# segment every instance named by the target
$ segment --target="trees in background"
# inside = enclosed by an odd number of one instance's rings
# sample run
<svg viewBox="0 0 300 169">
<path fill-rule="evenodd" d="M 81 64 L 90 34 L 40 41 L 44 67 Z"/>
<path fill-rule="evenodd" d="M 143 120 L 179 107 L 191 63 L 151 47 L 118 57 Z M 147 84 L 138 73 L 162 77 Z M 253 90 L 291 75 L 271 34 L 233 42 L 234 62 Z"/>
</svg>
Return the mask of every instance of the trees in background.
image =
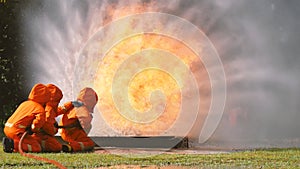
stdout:
<svg viewBox="0 0 300 169">
<path fill-rule="evenodd" d="M 27 94 L 28 92 L 26 87 L 25 68 L 26 66 L 23 61 L 26 59 L 24 48 L 26 47 L 25 43 L 25 39 L 20 30 L 21 29 L 20 22 L 21 17 L 20 13 L 22 5 L 20 2 L 12 0 L 0 0 L 0 65 L 0 122 L 1 134 L 3 131 L 3 127 L 5 122 L 8 118 L 14 111 L 21 102 L 27 98 Z"/>
</svg>

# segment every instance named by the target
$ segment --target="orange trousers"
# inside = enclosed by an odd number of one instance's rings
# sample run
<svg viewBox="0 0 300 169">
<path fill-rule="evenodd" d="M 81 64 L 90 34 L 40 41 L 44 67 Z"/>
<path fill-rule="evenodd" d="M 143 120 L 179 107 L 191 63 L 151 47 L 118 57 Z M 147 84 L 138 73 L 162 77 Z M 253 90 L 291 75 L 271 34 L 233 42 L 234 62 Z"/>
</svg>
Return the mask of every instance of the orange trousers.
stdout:
<svg viewBox="0 0 300 169">
<path fill-rule="evenodd" d="M 53 136 L 42 133 L 34 133 L 32 137 L 36 139 L 34 140 L 37 140 L 41 146 L 43 152 L 60 152 L 62 149 L 62 144 Z"/>
<path fill-rule="evenodd" d="M 61 135 L 62 139 L 67 142 L 69 142 L 70 146 L 71 146 L 73 151 L 75 152 L 82 151 L 88 151 L 93 149 L 95 145 L 93 141 L 89 138 L 83 129 L 76 128 L 73 128 L 69 129 L 63 129 Z"/>
<path fill-rule="evenodd" d="M 42 150 L 42 148 L 39 142 L 38 138 L 36 138 L 31 135 L 29 135 L 27 134 L 23 140 L 21 147 L 24 152 L 41 152 Z M 5 127 L 4 130 L 5 135 L 9 138 L 14 140 L 14 152 L 18 152 L 18 147 L 20 140 L 22 136 L 25 131 L 24 132 L 20 132 L 17 134 L 15 134 L 16 128 L 14 127 Z"/>
</svg>

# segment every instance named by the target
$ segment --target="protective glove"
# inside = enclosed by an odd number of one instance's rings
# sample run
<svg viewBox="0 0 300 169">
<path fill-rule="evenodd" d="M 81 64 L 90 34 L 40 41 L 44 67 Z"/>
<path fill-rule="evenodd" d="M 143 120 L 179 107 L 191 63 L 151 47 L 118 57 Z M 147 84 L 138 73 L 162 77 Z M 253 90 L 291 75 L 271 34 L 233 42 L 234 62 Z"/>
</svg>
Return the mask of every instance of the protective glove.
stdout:
<svg viewBox="0 0 300 169">
<path fill-rule="evenodd" d="M 30 126 L 26 128 L 27 134 L 32 135 L 33 133 L 33 132 Z"/>
<path fill-rule="evenodd" d="M 59 126 L 57 122 L 55 122 L 54 125 L 55 128 L 59 128 Z"/>
<path fill-rule="evenodd" d="M 83 106 L 83 103 L 80 101 L 71 101 L 72 105 L 75 107 L 79 107 Z"/>
</svg>

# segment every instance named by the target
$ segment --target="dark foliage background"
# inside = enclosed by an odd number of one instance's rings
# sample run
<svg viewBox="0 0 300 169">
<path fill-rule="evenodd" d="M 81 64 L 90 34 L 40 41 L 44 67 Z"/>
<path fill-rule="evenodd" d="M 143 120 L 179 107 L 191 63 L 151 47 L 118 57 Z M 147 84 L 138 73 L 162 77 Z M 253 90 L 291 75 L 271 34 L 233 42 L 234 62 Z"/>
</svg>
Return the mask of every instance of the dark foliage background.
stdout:
<svg viewBox="0 0 300 169">
<path fill-rule="evenodd" d="M 26 46 L 26 38 L 21 34 L 19 21 L 22 20 L 21 8 L 25 5 L 26 2 L 17 1 L 11 0 L 1 0 L 0 7 L 0 60 L 0 80 L 1 78 L 0 87 L 0 122 L 1 134 L 3 131 L 3 127 L 5 122 L 8 118 L 22 101 L 26 100 L 28 92 L 27 80 L 24 73 L 26 68 L 25 62 L 27 57 L 25 54 L 24 49 Z"/>
</svg>

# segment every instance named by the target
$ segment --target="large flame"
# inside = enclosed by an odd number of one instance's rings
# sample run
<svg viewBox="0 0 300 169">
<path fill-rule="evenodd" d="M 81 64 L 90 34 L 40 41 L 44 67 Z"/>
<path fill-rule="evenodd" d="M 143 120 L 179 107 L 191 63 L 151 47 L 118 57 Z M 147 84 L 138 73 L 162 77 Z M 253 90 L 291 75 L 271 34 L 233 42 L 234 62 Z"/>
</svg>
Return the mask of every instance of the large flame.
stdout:
<svg viewBox="0 0 300 169">
<path fill-rule="evenodd" d="M 145 5 L 131 5 L 118 8 L 113 5 L 108 6 L 103 25 L 94 25 L 89 33 L 90 38 L 80 55 L 81 59 L 87 63 L 80 65 L 76 73 L 79 82 L 74 85 L 76 90 L 93 82 L 93 87 L 98 94 L 99 98 L 96 112 L 101 112 L 101 117 L 106 123 L 109 128 L 122 135 L 141 135 L 148 136 L 169 134 L 176 135 L 184 135 L 189 134 L 195 136 L 199 134 L 209 110 L 211 103 L 211 85 L 207 70 L 201 59 L 202 56 L 201 49 L 210 45 L 198 43 L 202 42 L 208 43 L 202 37 L 198 40 L 192 36 L 182 37 L 185 34 L 189 34 L 189 27 L 183 30 L 176 26 L 172 27 L 172 21 L 165 26 L 163 20 L 158 20 L 153 25 L 150 21 L 145 24 L 138 20 L 133 19 L 128 22 L 124 22 L 116 27 L 109 25 L 119 19 L 128 16 L 132 16 L 146 12 L 156 12 L 153 8 L 153 4 Z M 150 32 L 134 33 L 134 30 L 147 29 L 151 28 Z M 201 50 L 194 51 L 189 43 L 193 43 Z M 196 93 L 200 95 L 201 101 L 197 98 L 193 101 L 193 94 Z M 163 65 L 164 69 L 157 67 L 147 67 L 147 65 Z M 103 34 L 98 34 L 99 27 L 110 28 L 102 30 Z M 196 85 L 190 85 L 191 81 L 191 73 Z M 85 58 L 95 59 L 95 62 L 85 59 Z M 140 70 L 136 69 L 141 66 L 146 66 Z M 165 59 L 171 56 L 173 61 Z M 194 126 L 191 132 L 186 130 L 190 130 L 190 126 Z M 165 28 L 170 31 L 165 35 Z M 123 72 L 122 76 L 118 74 L 118 72 Z M 133 75 L 129 78 L 123 76 Z M 116 85 L 115 79 L 120 85 Z M 183 128 L 181 133 L 179 128 Z M 166 70 L 172 70 L 170 73 Z M 189 44 L 184 41 L 188 40 Z M 146 116 L 146 120 L 142 118 Z"/>
<path fill-rule="evenodd" d="M 180 76 L 184 77 L 187 72 L 179 67 L 175 72 L 176 74 L 171 75 L 159 69 L 149 68 L 137 73 L 131 80 L 129 85 L 123 87 L 128 87 L 128 97 L 132 107 L 140 113 L 144 113 L 151 108 L 150 97 L 151 93 L 156 90 L 160 90 L 164 93 L 166 100 L 166 105 L 159 117 L 148 123 L 141 123 L 135 122 L 121 115 L 121 114 L 115 106 L 116 99 L 114 100 L 111 93 L 113 80 L 117 70 L 123 62 L 133 55 L 147 49 L 158 49 L 170 52 L 176 57 L 177 57 L 188 67 L 191 72 L 195 73 L 197 81 L 201 80 L 199 72 L 206 72 L 197 55 L 188 47 L 182 42 L 171 37 L 153 33 L 145 33 L 124 39 L 113 47 L 105 56 L 100 64 L 97 72 L 94 86 L 99 95 L 99 102 L 98 106 L 105 120 L 113 129 L 126 135 L 158 135 L 169 129 L 176 120 L 179 115 L 181 104 L 181 89 L 185 83 L 176 81 L 173 77 L 176 76 Z M 167 66 L 176 68 L 179 65 L 172 65 L 169 63 L 165 63 Z M 134 63 L 130 64 L 142 64 L 140 60 L 136 59 Z M 151 62 L 161 62 L 160 60 L 150 59 Z M 203 79 L 207 80 L 207 75 L 204 74 Z M 209 90 L 209 87 L 203 85 L 207 88 L 204 90 Z M 134 70 L 122 70 L 130 72 Z M 126 114 L 131 112 L 122 112 Z"/>
<path fill-rule="evenodd" d="M 219 109 L 212 109 L 211 105 L 223 108 L 217 104 L 212 104 L 212 97 L 217 98 L 219 93 L 223 91 L 222 85 L 215 85 L 222 81 L 222 69 L 219 62 L 217 53 L 209 40 L 199 28 L 188 21 L 175 15 L 168 14 L 157 5 L 158 1 L 141 1 L 137 2 L 120 1 L 103 3 L 99 6 L 89 4 L 91 10 L 74 10 L 68 7 L 68 3 L 64 1 L 54 2 L 62 5 L 57 16 L 63 15 L 64 19 L 52 22 L 48 15 L 39 16 L 41 20 L 34 21 L 32 25 L 28 22 L 32 31 L 39 33 L 34 43 L 40 48 L 34 48 L 37 52 L 33 54 L 37 64 L 46 69 L 51 78 L 42 73 L 38 76 L 38 80 L 46 83 L 55 82 L 64 90 L 64 98 L 71 99 L 83 88 L 88 86 L 94 88 L 100 98 L 95 111 L 92 133 L 96 135 L 160 135 L 167 134 L 178 135 L 189 134 L 197 138 L 205 122 L 213 124 L 212 120 L 207 121 L 208 113 L 215 117 Z M 44 50 L 43 40 L 50 45 L 49 51 Z M 209 125 L 207 131 L 213 131 L 213 125 Z M 135 69 L 142 65 L 146 67 L 142 69 Z M 48 62 L 52 56 L 58 57 Z M 62 27 L 58 27 L 61 23 L 65 23 Z M 214 99 L 222 103 L 220 99 Z M 44 34 L 42 30 L 47 30 Z M 207 132 L 206 136 L 212 132 Z"/>
</svg>

